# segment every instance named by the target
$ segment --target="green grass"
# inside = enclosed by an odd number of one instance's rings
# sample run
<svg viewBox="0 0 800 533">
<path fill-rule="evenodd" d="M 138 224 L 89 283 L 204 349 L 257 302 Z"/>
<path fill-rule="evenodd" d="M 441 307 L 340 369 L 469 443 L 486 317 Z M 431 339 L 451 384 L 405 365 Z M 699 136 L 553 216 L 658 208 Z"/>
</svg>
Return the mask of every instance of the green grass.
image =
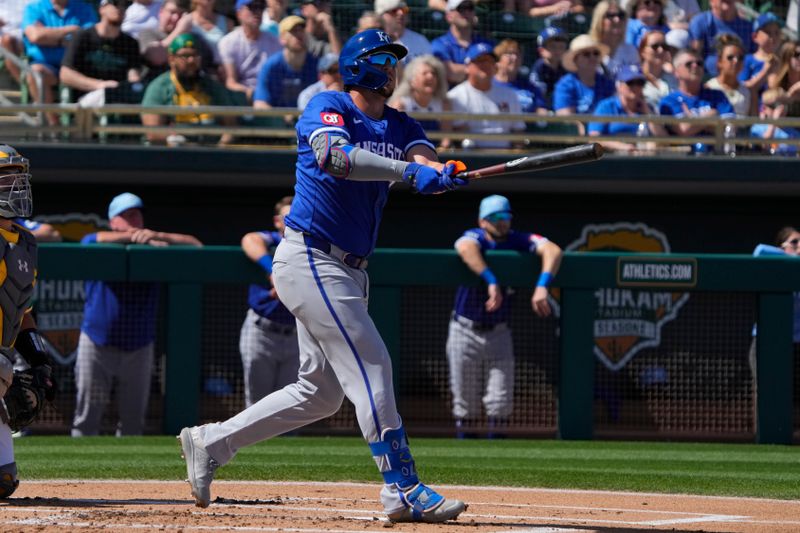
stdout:
<svg viewBox="0 0 800 533">
<path fill-rule="evenodd" d="M 429 483 L 613 490 L 800 499 L 800 448 L 788 446 L 710 444 L 527 440 L 489 441 L 466 441 L 414 438 L 412 448 L 422 479 Z M 175 437 L 83 438 L 33 436 L 15 440 L 17 460 L 21 476 L 26 479 L 143 479 L 180 480 L 185 478 L 185 469 Z M 360 438 L 281 437 L 241 450 L 235 459 L 217 472 L 216 479 L 243 480 L 379 481 L 379 476 L 366 446 Z"/>
</svg>

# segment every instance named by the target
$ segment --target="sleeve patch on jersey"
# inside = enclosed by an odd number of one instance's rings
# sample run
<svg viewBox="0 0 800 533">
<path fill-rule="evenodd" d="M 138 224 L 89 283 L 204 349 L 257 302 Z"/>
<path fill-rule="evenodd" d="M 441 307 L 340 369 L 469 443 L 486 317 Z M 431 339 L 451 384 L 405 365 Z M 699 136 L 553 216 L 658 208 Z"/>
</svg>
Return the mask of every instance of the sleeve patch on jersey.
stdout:
<svg viewBox="0 0 800 533">
<path fill-rule="evenodd" d="M 333 112 L 321 112 L 320 116 L 322 123 L 329 125 L 344 126 L 344 122 L 343 118 L 340 114 Z"/>
</svg>

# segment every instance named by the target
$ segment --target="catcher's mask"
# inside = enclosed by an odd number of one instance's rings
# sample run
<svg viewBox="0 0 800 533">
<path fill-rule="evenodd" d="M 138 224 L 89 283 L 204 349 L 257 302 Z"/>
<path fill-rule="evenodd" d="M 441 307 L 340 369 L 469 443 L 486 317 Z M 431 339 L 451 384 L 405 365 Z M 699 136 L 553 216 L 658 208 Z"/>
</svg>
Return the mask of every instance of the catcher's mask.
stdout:
<svg viewBox="0 0 800 533">
<path fill-rule="evenodd" d="M 32 196 L 29 167 L 29 161 L 18 153 L 15 149 L 7 145 L 0 145 L 0 216 L 7 218 L 21 217 L 26 218 L 32 214 Z"/>
</svg>

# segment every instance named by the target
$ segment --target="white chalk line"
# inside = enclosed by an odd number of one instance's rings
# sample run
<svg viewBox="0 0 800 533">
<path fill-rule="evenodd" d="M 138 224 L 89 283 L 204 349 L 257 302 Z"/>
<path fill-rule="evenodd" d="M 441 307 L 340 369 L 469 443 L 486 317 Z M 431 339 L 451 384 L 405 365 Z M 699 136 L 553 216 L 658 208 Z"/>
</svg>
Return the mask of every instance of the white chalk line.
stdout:
<svg viewBox="0 0 800 533">
<path fill-rule="evenodd" d="M 577 517 L 532 516 L 468 513 L 461 514 L 462 518 L 501 520 L 548 521 L 568 522 L 582 524 L 605 524 L 639 526 L 661 526 L 712 522 L 791 526 L 800 525 L 800 521 L 757 520 L 747 516 L 670 511 L 653 509 L 577 506 L 564 506 L 537 504 L 514 504 L 495 502 L 471 502 L 474 506 L 487 505 L 510 508 L 531 509 L 589 510 L 598 512 L 631 512 L 683 516 L 658 520 L 635 521 Z M 297 512 L 330 513 L 358 516 L 343 516 L 351 520 L 385 522 L 386 517 L 376 517 L 380 513 L 375 510 L 344 508 L 294 506 L 285 504 L 296 501 L 335 501 L 362 502 L 371 501 L 364 498 L 308 497 L 282 497 L 279 504 L 212 504 L 211 510 L 216 507 L 225 508 L 261 509 L 266 508 Z M 645 495 L 641 493 L 629 493 L 562 489 L 552 490 L 538 488 L 454 486 L 440 486 L 448 488 L 463 490 L 491 490 L 540 493 L 548 492 L 587 494 L 591 493 Z M 59 513 L 69 515 L 88 512 L 124 514 L 142 513 L 141 510 L 68 509 L 4 505 L 0 509 L 15 510 L 19 512 L 55 512 L 55 519 Z M 231 485 L 238 484 L 272 486 L 305 486 L 309 485 L 333 487 L 349 486 L 354 487 L 378 487 L 380 484 L 358 483 L 230 481 L 222 480 L 214 484 Z M 155 482 L 143 480 L 32 480 L 25 483 L 40 484 L 67 483 L 72 484 L 86 484 L 90 483 L 109 484 L 129 483 L 146 484 Z M 118 500 L 74 499 L 76 503 L 128 504 L 132 501 L 145 505 L 181 505 L 179 500 Z M 274 531 L 279 530 L 312 533 L 320 531 L 334 531 L 325 529 L 254 527 L 231 527 L 227 529 L 247 531 Z M 169 524 L 147 524 L 145 527 L 172 529 Z M 81 522 L 64 522 L 63 527 L 83 527 Z M 207 526 L 183 526 L 184 529 L 206 530 Z M 160 484 L 184 484 L 179 481 L 154 481 Z M 199 516 L 209 516 L 208 512 L 196 511 L 191 514 Z M 739 501 L 745 498 L 705 497 L 711 499 L 735 499 Z M 781 500 L 771 500 L 780 503 L 795 504 L 799 502 Z M 540 531 L 540 528 L 526 530 L 514 529 L 515 533 L 523 531 Z M 1 522 L 11 525 L 19 524 L 18 520 Z M 140 528 L 146 525 L 128 525 L 123 527 Z M 46 524 L 60 527 L 59 523 L 50 521 Z M 48 520 L 42 517 L 28 520 Z M 759 502 L 766 499 L 751 498 Z M 264 515 L 252 515 L 259 518 Z"/>
<path fill-rule="evenodd" d="M 542 516 L 471 513 L 466 512 L 461 515 L 461 519 L 494 520 L 507 520 L 516 522 L 555 521 L 567 523 L 623 525 L 640 527 L 713 522 L 758 524 L 763 522 L 746 516 L 732 515 L 709 514 L 690 517 L 647 521 L 592 518 L 584 517 L 558 517 L 547 515 Z M 288 513 L 299 512 L 344 515 L 343 518 L 351 520 L 365 520 L 385 522 L 386 518 L 375 516 L 377 511 L 370 509 L 266 505 L 212 504 L 208 512 L 193 511 L 189 514 L 202 517 L 213 517 L 215 508 L 271 509 Z M 89 512 L 101 514 L 142 514 L 142 510 L 86 509 L 70 509 L 43 507 L 36 508 L 26 507 L 4 506 L 4 509 L 25 512 L 53 512 L 56 517 Z M 235 515 L 240 518 L 263 518 L 265 515 L 248 513 Z M 581 508 L 597 511 L 612 511 L 605 508 Z M 790 523 L 779 521 L 768 521 L 772 524 L 790 525 Z M 159 528 L 163 525 L 153 523 L 152 528 Z M 635 509 L 623 509 L 623 511 L 639 512 Z M 37 518 L 50 524 L 44 516 Z M 18 521 L 5 521 L 11 525 Z M 672 511 L 664 514 L 680 514 Z M 281 518 L 273 515 L 272 520 Z"/>
<path fill-rule="evenodd" d="M 748 496 L 696 495 L 681 493 L 615 491 L 592 489 L 569 489 L 537 487 L 517 487 L 429 484 L 430 487 L 446 490 L 450 489 L 468 491 L 491 491 L 535 493 L 576 494 L 588 495 L 637 496 L 715 500 L 740 502 L 750 500 L 758 502 L 772 502 L 796 505 L 800 506 L 800 501 L 772 498 L 763 498 Z M 292 481 L 243 480 L 214 480 L 214 486 L 227 484 L 236 485 L 291 486 L 345 487 L 380 488 L 381 483 L 351 482 Z M 45 484 L 60 483 L 81 484 L 85 483 L 110 484 L 130 483 L 135 484 L 165 484 L 186 483 L 186 481 L 174 480 L 109 479 L 51 479 L 49 480 L 22 480 L 26 484 Z"/>
</svg>

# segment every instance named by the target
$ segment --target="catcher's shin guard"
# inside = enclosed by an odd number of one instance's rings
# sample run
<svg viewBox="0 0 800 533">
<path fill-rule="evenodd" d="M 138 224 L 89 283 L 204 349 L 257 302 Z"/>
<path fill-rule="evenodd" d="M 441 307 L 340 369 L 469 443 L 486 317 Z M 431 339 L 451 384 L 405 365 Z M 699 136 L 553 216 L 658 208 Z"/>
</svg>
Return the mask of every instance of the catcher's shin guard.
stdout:
<svg viewBox="0 0 800 533">
<path fill-rule="evenodd" d="M 10 497 L 19 485 L 19 481 L 17 477 L 17 470 L 16 463 L 14 462 L 0 466 L 0 499 L 4 499 Z"/>
<path fill-rule="evenodd" d="M 388 515 L 391 522 L 425 522 L 438 523 L 453 519 L 466 509 L 466 505 L 458 500 L 448 500 L 419 481 L 404 429 L 401 427 L 396 429 L 387 429 L 383 431 L 381 440 L 370 444 L 370 448 L 380 468 L 386 485 L 396 485 L 400 499 L 405 507 Z"/>
</svg>

